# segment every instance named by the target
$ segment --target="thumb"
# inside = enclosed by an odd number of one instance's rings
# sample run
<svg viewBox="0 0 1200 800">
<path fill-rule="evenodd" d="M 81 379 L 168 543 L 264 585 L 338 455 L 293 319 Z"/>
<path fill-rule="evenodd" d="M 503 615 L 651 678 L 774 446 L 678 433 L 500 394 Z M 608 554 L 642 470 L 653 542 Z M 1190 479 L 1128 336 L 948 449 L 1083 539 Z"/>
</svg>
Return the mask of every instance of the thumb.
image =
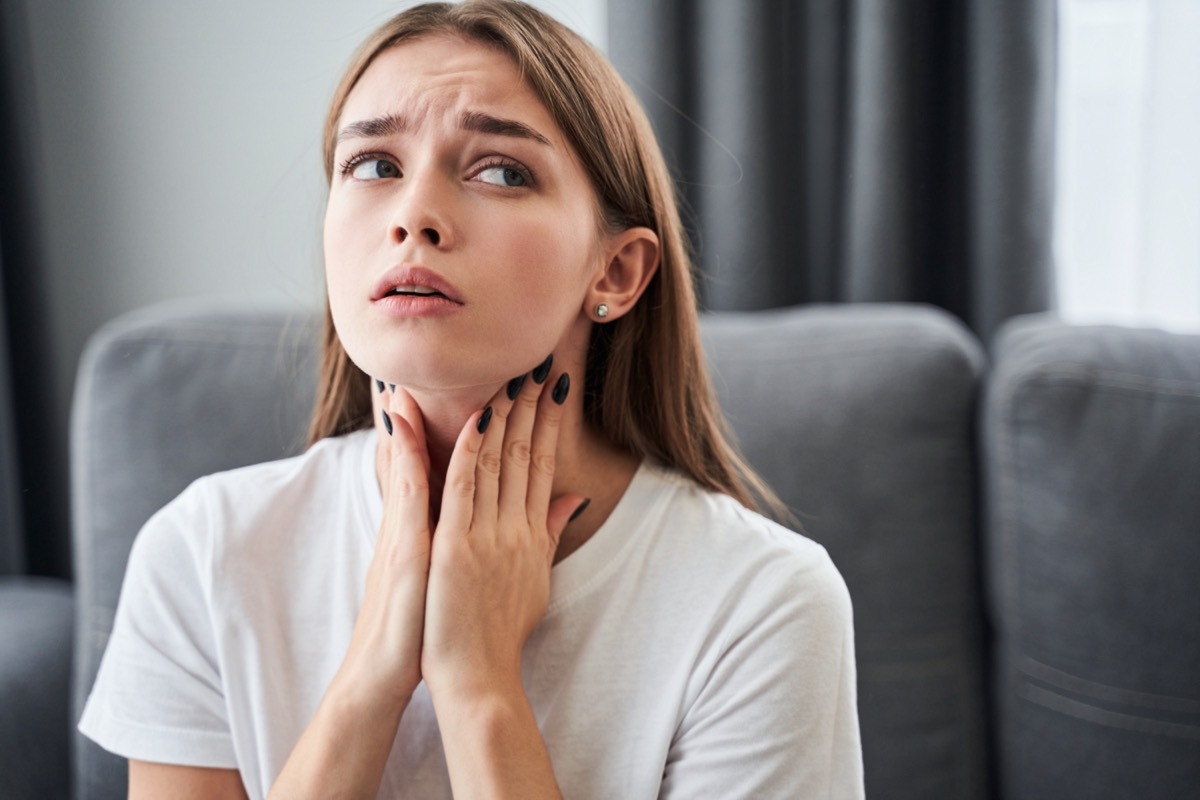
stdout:
<svg viewBox="0 0 1200 800">
<path fill-rule="evenodd" d="M 554 499 L 550 504 L 547 516 L 548 550 L 548 562 L 553 565 L 554 557 L 563 533 L 568 524 L 585 511 L 592 500 L 576 493 L 571 493 Z"/>
</svg>

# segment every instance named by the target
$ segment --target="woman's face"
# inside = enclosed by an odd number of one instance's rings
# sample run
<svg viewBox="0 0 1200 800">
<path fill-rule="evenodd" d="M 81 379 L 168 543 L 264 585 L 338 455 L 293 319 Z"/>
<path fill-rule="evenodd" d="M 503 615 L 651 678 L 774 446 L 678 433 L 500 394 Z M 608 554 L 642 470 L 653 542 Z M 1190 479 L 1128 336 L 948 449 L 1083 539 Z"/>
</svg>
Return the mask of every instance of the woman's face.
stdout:
<svg viewBox="0 0 1200 800">
<path fill-rule="evenodd" d="M 341 115 L 324 230 L 327 289 L 336 329 L 351 359 L 369 375 L 417 389 L 438 390 L 493 386 L 531 369 L 589 322 L 583 311 L 590 280 L 602 264 L 592 187 L 561 131 L 507 56 L 480 44 L 449 36 L 433 36 L 397 45 L 376 57 L 349 95 Z"/>
</svg>

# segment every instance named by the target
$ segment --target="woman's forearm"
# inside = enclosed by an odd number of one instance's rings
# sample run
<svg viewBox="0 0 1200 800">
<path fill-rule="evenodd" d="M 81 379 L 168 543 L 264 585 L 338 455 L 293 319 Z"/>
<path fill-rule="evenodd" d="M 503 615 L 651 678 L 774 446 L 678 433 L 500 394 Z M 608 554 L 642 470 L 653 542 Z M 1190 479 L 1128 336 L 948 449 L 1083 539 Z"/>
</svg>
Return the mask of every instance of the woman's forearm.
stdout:
<svg viewBox="0 0 1200 800">
<path fill-rule="evenodd" d="M 454 797 L 459 800 L 519 798 L 523 800 L 556 800 L 562 797 L 556 782 L 548 752 L 526 695 L 518 681 L 514 684 L 475 691 L 434 695 L 433 701 L 445 752 Z"/>
<path fill-rule="evenodd" d="M 267 800 L 293 800 L 339 798 L 373 800 L 377 795 L 386 763 L 393 744 L 405 705 L 397 706 L 355 690 L 351 682 L 335 679 L 271 789 Z"/>
</svg>

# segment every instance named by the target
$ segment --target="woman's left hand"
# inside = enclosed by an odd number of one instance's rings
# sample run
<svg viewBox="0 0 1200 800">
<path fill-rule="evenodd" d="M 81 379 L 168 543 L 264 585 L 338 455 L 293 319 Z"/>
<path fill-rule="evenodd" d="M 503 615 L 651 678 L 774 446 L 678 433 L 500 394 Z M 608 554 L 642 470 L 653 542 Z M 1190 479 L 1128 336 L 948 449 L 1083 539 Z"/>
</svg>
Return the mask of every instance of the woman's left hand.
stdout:
<svg viewBox="0 0 1200 800">
<path fill-rule="evenodd" d="M 458 438 L 447 472 L 440 516 L 433 538 L 421 666 L 422 675 L 434 698 L 479 699 L 521 692 L 521 653 L 526 640 L 547 609 L 552 561 L 562 532 L 584 498 L 574 493 L 551 500 L 556 450 L 569 379 L 565 373 L 541 384 L 519 377 L 495 395 L 489 412 L 472 416 Z"/>
</svg>

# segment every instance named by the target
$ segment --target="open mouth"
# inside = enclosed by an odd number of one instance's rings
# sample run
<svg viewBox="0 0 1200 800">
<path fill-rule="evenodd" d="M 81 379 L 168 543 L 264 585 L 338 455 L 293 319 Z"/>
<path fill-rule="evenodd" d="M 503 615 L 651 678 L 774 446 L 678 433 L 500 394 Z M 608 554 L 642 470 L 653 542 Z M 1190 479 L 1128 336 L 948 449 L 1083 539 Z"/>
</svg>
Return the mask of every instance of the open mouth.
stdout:
<svg viewBox="0 0 1200 800">
<path fill-rule="evenodd" d="M 417 285 L 400 285 L 392 288 L 383 296 L 404 296 L 427 297 L 436 297 L 448 299 L 444 294 L 430 287 Z"/>
</svg>

